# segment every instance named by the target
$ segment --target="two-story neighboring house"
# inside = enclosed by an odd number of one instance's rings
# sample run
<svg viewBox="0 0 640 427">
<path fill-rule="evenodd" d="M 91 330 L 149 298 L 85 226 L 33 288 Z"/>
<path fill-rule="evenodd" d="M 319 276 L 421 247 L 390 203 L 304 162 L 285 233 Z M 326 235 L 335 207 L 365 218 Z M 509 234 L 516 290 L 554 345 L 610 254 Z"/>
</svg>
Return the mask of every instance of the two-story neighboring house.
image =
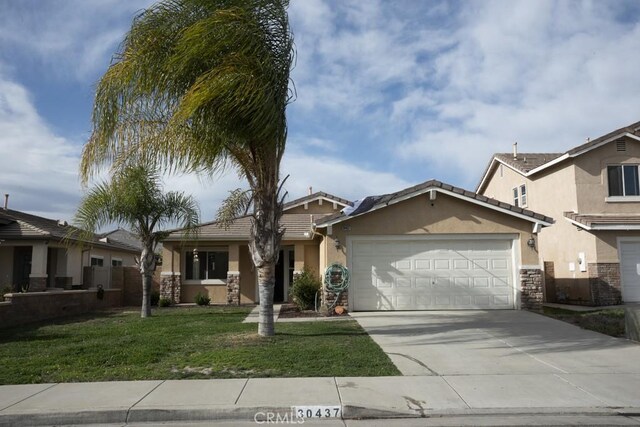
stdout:
<svg viewBox="0 0 640 427">
<path fill-rule="evenodd" d="M 640 121 L 561 153 L 518 153 L 516 144 L 512 153 L 498 153 L 493 156 L 477 188 L 477 193 L 555 218 L 555 223 L 538 234 L 536 243 L 540 261 L 545 267 L 546 301 L 598 305 L 608 305 L 640 301 Z"/>
</svg>

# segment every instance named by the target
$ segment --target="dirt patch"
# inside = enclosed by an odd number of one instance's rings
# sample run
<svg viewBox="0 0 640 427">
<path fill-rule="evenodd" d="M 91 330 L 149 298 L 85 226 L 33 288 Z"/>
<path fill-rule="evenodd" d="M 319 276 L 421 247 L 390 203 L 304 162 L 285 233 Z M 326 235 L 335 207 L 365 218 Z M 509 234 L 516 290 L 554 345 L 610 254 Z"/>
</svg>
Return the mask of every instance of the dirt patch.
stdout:
<svg viewBox="0 0 640 427">
<path fill-rule="evenodd" d="M 333 312 L 327 314 L 323 314 L 312 310 L 300 310 L 296 305 L 292 304 L 283 304 L 280 309 L 279 318 L 311 318 L 338 317 L 345 317 L 349 315 L 346 310 L 340 315 Z"/>
</svg>

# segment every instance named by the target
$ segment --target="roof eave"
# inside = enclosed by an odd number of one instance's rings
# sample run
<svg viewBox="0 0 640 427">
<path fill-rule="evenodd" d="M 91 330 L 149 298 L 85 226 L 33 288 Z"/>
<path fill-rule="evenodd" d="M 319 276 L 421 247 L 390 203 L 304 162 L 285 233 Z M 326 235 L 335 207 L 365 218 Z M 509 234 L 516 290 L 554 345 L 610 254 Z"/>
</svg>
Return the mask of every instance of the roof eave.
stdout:
<svg viewBox="0 0 640 427">
<path fill-rule="evenodd" d="M 514 216 L 528 221 L 534 223 L 538 223 L 544 226 L 548 226 L 552 225 L 553 221 L 550 217 L 551 222 L 545 220 L 509 210 L 495 205 L 448 190 L 435 186 L 430 186 L 415 192 L 410 193 L 402 197 L 392 199 L 388 202 L 376 205 L 368 211 L 352 216 L 346 216 L 340 217 L 325 223 L 315 224 L 314 225 L 319 228 L 325 228 L 350 219 L 356 218 L 358 217 L 399 202 L 413 198 L 434 190 L 441 193 L 467 201 L 472 203 Z"/>
</svg>

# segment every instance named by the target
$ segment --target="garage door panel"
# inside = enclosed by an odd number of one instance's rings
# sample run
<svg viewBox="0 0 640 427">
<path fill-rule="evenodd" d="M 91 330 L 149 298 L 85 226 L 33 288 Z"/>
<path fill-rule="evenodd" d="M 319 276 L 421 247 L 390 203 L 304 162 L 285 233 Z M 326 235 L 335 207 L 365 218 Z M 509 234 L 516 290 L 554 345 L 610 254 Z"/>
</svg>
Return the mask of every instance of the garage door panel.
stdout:
<svg viewBox="0 0 640 427">
<path fill-rule="evenodd" d="M 420 240 L 383 242 L 362 240 L 351 243 L 352 277 L 351 293 L 354 310 L 393 310 L 514 308 L 512 278 L 511 241 L 487 240 L 470 241 Z"/>
<path fill-rule="evenodd" d="M 640 242 L 622 242 L 620 247 L 622 290 L 622 297 L 624 302 L 640 302 Z"/>
</svg>

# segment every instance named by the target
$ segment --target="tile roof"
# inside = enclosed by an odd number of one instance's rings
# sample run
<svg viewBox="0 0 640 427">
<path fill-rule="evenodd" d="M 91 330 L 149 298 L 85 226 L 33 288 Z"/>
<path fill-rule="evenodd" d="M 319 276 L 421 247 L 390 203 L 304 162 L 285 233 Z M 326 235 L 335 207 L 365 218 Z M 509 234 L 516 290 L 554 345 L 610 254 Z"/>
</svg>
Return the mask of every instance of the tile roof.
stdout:
<svg viewBox="0 0 640 427">
<path fill-rule="evenodd" d="M 526 173 L 555 159 L 563 155 L 563 153 L 518 153 L 517 158 L 514 158 L 512 153 L 497 153 L 493 156 L 506 164 L 521 172 Z"/>
<path fill-rule="evenodd" d="M 251 216 L 247 215 L 236 219 L 227 229 L 220 223 L 216 221 L 202 224 L 197 228 L 197 240 L 247 240 L 250 238 L 251 222 Z M 286 230 L 282 240 L 307 240 L 310 238 L 304 236 L 304 232 L 311 232 L 312 221 L 327 215 L 317 214 L 289 214 L 283 213 L 280 223 L 281 227 Z M 165 240 L 182 240 L 184 235 L 182 230 L 174 230 Z"/>
<path fill-rule="evenodd" d="M 328 193 L 322 192 L 316 192 L 311 194 L 288 202 L 284 204 L 283 210 L 285 211 L 290 208 L 294 207 L 306 202 L 314 200 L 320 198 L 324 198 L 332 200 L 344 205 L 352 206 L 353 204 L 351 201 L 338 197 Z"/>
<path fill-rule="evenodd" d="M 628 226 L 636 227 L 640 226 L 640 214 L 581 214 L 574 212 L 563 212 L 564 217 L 583 225 L 587 228 L 609 227 L 614 226 L 618 228 Z"/>
<path fill-rule="evenodd" d="M 553 219 L 544 215 L 525 209 L 518 207 L 457 187 L 435 180 L 430 180 L 412 187 L 407 188 L 397 192 L 378 196 L 370 196 L 364 199 L 362 203 L 349 216 L 341 212 L 323 218 L 316 222 L 317 227 L 340 221 L 361 214 L 365 213 L 377 207 L 386 206 L 392 202 L 432 188 L 436 189 L 438 188 L 458 194 L 468 199 L 486 203 L 507 211 L 526 216 L 543 222 L 552 223 Z"/>
<path fill-rule="evenodd" d="M 638 135 L 640 128 L 640 121 L 615 130 L 571 149 L 562 153 L 518 153 L 515 160 L 512 153 L 498 153 L 494 154 L 488 164 L 475 191 L 481 191 L 490 171 L 496 167 L 496 159 L 512 167 L 521 173 L 526 174 L 535 169 L 545 165 L 563 156 L 572 157 L 583 153 L 597 147 L 601 144 L 616 136 L 626 133 Z"/>
<path fill-rule="evenodd" d="M 32 239 L 45 239 L 62 240 L 66 238 L 68 233 L 78 229 L 62 221 L 54 220 L 10 209 L 0 209 L 0 239 L 11 240 Z M 98 246 L 107 247 L 132 252 L 137 252 L 137 248 L 131 246 L 121 242 L 112 242 L 106 243 L 99 240 L 100 236 L 96 234 L 91 244 Z"/>
</svg>

